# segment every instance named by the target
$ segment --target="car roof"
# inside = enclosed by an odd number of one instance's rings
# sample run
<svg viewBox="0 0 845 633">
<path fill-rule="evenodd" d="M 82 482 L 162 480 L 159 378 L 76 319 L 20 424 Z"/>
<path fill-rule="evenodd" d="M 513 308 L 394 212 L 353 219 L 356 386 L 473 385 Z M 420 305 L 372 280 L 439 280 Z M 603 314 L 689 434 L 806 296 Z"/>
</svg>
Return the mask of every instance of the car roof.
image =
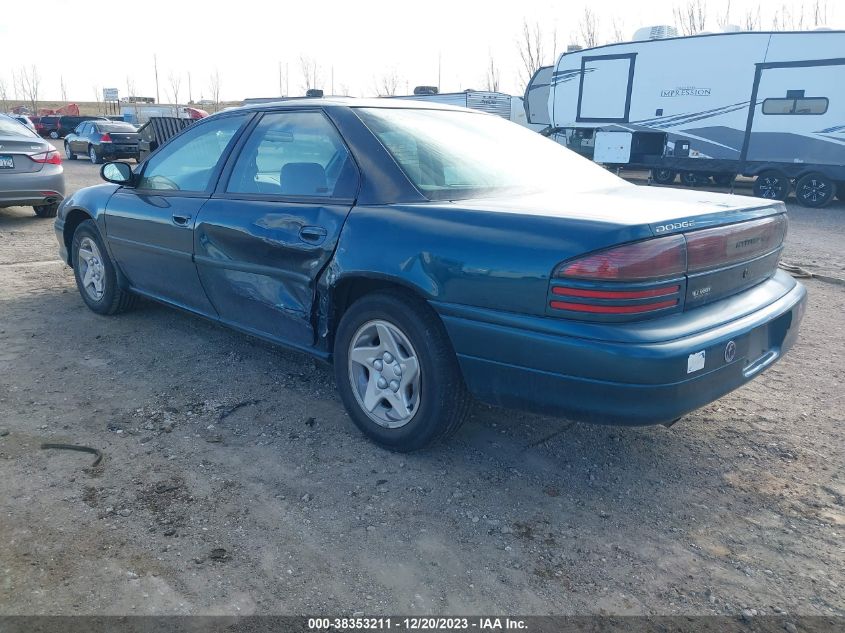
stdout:
<svg viewBox="0 0 845 633">
<path fill-rule="evenodd" d="M 467 108 L 413 99 L 389 98 L 314 97 L 294 97 L 290 98 L 282 98 L 278 101 L 250 104 L 233 108 L 226 112 L 243 111 L 259 111 L 271 109 L 277 109 L 300 108 L 304 105 L 319 107 L 381 108 L 400 109 L 413 109 L 436 110 L 467 112 Z"/>
</svg>

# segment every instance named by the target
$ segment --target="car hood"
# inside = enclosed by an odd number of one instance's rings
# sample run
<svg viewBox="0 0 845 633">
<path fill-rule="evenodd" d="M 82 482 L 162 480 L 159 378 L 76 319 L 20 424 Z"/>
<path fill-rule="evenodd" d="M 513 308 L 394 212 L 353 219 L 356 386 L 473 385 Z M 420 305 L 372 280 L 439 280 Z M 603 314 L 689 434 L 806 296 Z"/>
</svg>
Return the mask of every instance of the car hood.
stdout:
<svg viewBox="0 0 845 633">
<path fill-rule="evenodd" d="M 706 192 L 698 190 L 663 188 L 631 185 L 626 183 L 618 187 L 582 192 L 568 192 L 558 191 L 457 201 L 450 203 L 463 209 L 551 218 L 623 227 L 648 227 L 653 234 L 674 232 L 676 230 L 714 226 L 785 212 L 785 205 L 780 202 L 744 196 Z"/>
</svg>

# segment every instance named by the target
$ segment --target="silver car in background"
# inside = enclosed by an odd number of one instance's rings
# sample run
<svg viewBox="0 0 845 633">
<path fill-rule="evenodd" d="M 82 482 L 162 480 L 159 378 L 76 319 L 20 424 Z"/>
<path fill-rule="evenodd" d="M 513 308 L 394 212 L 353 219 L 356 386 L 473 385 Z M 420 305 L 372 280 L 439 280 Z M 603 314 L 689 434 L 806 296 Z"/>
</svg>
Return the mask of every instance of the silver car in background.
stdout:
<svg viewBox="0 0 845 633">
<path fill-rule="evenodd" d="M 55 217 L 59 204 L 64 197 L 65 191 L 64 175 L 60 153 L 50 144 L 19 122 L 8 116 L 0 114 L 0 208 L 16 206 L 31 206 L 39 217 Z"/>
</svg>

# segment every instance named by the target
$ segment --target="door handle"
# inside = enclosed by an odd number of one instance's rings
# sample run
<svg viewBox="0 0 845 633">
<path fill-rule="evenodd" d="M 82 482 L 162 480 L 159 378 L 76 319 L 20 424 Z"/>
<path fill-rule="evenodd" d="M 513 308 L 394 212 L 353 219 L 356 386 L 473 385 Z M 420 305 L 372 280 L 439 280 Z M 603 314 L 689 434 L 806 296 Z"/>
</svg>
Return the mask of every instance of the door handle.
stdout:
<svg viewBox="0 0 845 633">
<path fill-rule="evenodd" d="M 187 226 L 191 219 L 192 215 L 177 214 L 173 214 L 172 219 L 175 224 L 181 226 Z"/>
<path fill-rule="evenodd" d="M 327 235 L 327 231 L 324 227 L 316 226 L 303 226 L 300 230 L 299 235 L 300 239 L 305 242 L 315 244 L 319 244 L 324 241 Z"/>
</svg>

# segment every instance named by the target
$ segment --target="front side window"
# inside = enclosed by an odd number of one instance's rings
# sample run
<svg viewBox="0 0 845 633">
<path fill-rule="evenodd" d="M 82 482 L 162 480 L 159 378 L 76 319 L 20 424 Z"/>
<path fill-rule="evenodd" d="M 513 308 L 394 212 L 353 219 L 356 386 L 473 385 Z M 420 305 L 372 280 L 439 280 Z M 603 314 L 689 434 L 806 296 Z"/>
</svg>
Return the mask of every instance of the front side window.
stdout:
<svg viewBox="0 0 845 633">
<path fill-rule="evenodd" d="M 762 113 L 766 115 L 772 115 L 795 114 L 818 115 L 823 114 L 827 111 L 829 102 L 827 98 L 823 97 L 803 97 L 799 98 L 771 98 L 763 100 Z"/>
<path fill-rule="evenodd" d="M 283 197 L 296 196 L 353 199 L 358 181 L 357 170 L 337 131 L 321 112 L 278 112 L 264 115 L 244 146 L 234 167 L 226 189 L 227 193 L 244 194 L 260 194 Z"/>
<path fill-rule="evenodd" d="M 547 190 L 565 181 L 568 190 L 586 191 L 602 188 L 626 186 L 625 182 L 599 166 L 543 136 L 496 116 L 470 112 L 408 108 L 362 108 L 355 110 L 419 191 L 431 200 L 447 200 L 480 197 L 507 192 L 522 193 Z"/>
<path fill-rule="evenodd" d="M 153 155 L 147 162 L 138 186 L 139 189 L 195 192 L 203 192 L 208 188 L 214 170 L 232 139 L 249 115 L 245 113 L 239 115 L 215 118 L 203 123 L 197 123 Z"/>
</svg>

